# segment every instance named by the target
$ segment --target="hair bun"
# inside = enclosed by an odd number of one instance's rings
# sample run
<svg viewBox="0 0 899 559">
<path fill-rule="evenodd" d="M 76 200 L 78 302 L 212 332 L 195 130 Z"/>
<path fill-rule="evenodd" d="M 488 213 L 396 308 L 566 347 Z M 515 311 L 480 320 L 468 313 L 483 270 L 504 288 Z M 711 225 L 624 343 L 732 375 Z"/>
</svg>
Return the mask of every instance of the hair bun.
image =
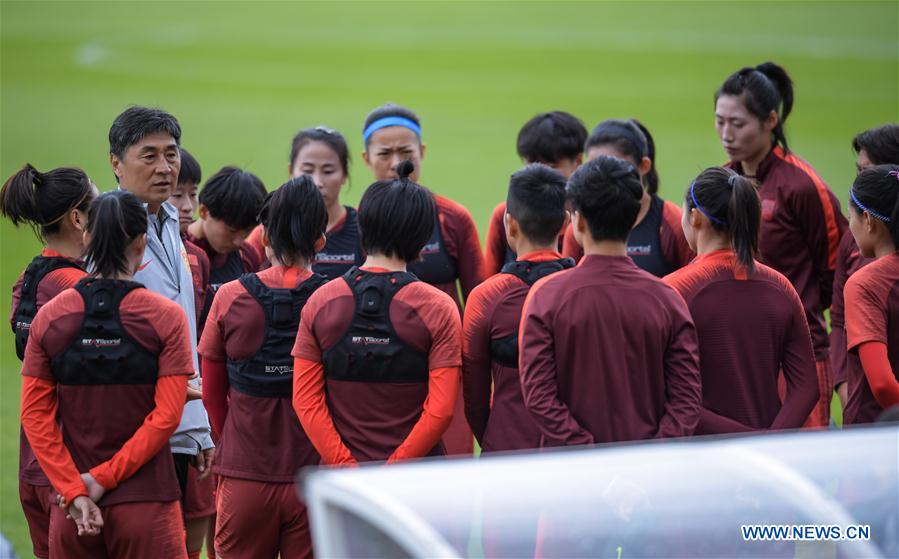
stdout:
<svg viewBox="0 0 899 559">
<path fill-rule="evenodd" d="M 407 179 L 415 171 L 415 167 L 412 161 L 408 160 L 403 160 L 397 165 L 396 170 L 399 179 L 403 180 Z"/>
</svg>

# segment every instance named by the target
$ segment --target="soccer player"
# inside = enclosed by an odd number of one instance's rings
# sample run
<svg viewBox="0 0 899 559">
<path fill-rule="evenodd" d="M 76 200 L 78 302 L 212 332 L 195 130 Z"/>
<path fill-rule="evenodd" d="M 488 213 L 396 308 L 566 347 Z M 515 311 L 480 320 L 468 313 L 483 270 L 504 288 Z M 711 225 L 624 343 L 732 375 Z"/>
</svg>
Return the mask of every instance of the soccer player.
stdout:
<svg viewBox="0 0 899 559">
<path fill-rule="evenodd" d="M 552 111 L 535 115 L 520 129 L 517 140 L 517 153 L 525 164 L 542 163 L 562 173 L 567 180 L 583 161 L 584 142 L 587 138 L 587 131 L 580 119 L 564 111 Z M 506 212 L 506 202 L 501 202 L 494 210 L 490 218 L 485 245 L 485 272 L 487 277 L 499 273 L 504 265 L 515 261 L 517 256 L 506 239 L 504 220 Z"/>
<path fill-rule="evenodd" d="M 899 322 L 899 301 L 897 297 L 899 281 L 899 172 L 899 165 L 878 165 L 870 167 L 859 174 L 850 190 L 849 215 L 850 229 L 862 255 L 876 260 L 859 270 L 848 279 L 845 289 L 845 322 L 848 351 L 848 399 L 843 422 L 849 424 L 873 422 L 881 412 L 899 404 Z"/>
<path fill-rule="evenodd" d="M 410 262 L 414 262 L 432 234 L 436 208 L 432 193 L 409 179 L 414 167 L 406 160 L 394 169 L 399 178 L 373 183 L 360 200 L 359 217 L 366 262 L 316 291 L 303 309 L 295 347 L 293 405 L 305 431 L 325 464 L 350 465 L 366 461 L 396 461 L 446 453 L 440 439 L 450 423 L 458 392 L 461 362 L 461 323 L 456 305 L 446 294 L 406 271 Z"/>
<path fill-rule="evenodd" d="M 328 222 L 325 247 L 316 254 L 312 271 L 332 279 L 340 276 L 352 267 L 361 265 L 364 260 L 359 234 L 358 219 L 356 209 L 340 203 L 340 194 L 349 177 L 349 149 L 344 136 L 338 131 L 322 126 L 300 130 L 293 140 L 290 153 L 289 176 L 293 179 L 305 174 L 312 177 L 325 202 L 328 213 Z M 263 254 L 262 235 L 262 226 L 258 226 L 247 240 Z"/>
<path fill-rule="evenodd" d="M 844 408 L 847 402 L 848 391 L 847 378 L 847 353 L 846 348 L 844 290 L 848 277 L 873 260 L 862 256 L 851 232 L 847 229 L 840 240 L 833 289 L 833 299 L 830 314 L 830 353 L 836 391 Z M 859 173 L 874 165 L 899 164 L 899 125 L 888 124 L 859 133 L 853 138 L 852 145 L 857 155 L 856 166 Z"/>
<path fill-rule="evenodd" d="M 632 163 L 641 175 L 644 191 L 636 224 L 630 233 L 627 242 L 628 254 L 640 268 L 661 278 L 689 263 L 695 255 L 686 242 L 681 225 L 681 209 L 674 204 L 658 197 L 659 178 L 655 163 L 655 143 L 648 130 L 636 119 L 623 120 L 611 119 L 602 122 L 595 127 L 584 144 L 588 161 L 605 154 Z M 583 250 L 574 238 L 573 230 L 569 227 L 565 232 L 562 253 L 578 261 L 583 255 Z"/>
<path fill-rule="evenodd" d="M 665 277 L 664 281 L 673 287 L 684 297 L 698 331 L 702 383 L 702 407 L 696 434 L 726 433 L 759 430 L 800 428 L 819 398 L 817 375 L 810 334 L 802 305 L 796 290 L 783 275 L 756 261 L 761 213 L 760 201 L 753 183 L 731 170 L 717 167 L 704 170 L 689 187 L 684 204 L 683 230 L 690 245 L 699 256 L 693 263 Z M 778 377 L 782 370 L 787 393 L 782 403 L 778 393 Z"/>
<path fill-rule="evenodd" d="M 544 164 L 531 164 L 511 176 L 505 210 L 505 237 L 518 257 L 516 261 L 505 264 L 499 274 L 492 276 L 471 292 L 464 317 L 463 336 L 463 367 L 462 382 L 466 417 L 483 452 L 539 448 L 540 432 L 524 406 L 518 369 L 518 334 L 522 308 L 529 289 L 540 278 L 574 266 L 574 261 L 561 256 L 558 251 L 559 236 L 569 221 L 565 206 L 565 176 Z"/>
<path fill-rule="evenodd" d="M 408 271 L 424 282 L 432 285 L 448 294 L 456 303 L 461 312 L 460 294 L 465 301 L 473 288 L 484 280 L 483 257 L 478 233 L 472 217 L 466 208 L 440 195 L 433 195 L 437 209 L 432 226 L 432 234 L 420 252 L 420 257 L 409 262 Z M 397 167 L 402 160 L 410 160 L 414 167 L 410 179 L 418 182 L 420 164 L 425 154 L 419 117 L 412 110 L 393 104 L 388 104 L 375 109 L 366 117 L 363 128 L 365 149 L 363 156 L 365 163 L 373 173 L 377 182 L 398 178 Z M 448 454 L 471 454 L 473 450 L 473 436 L 464 417 L 462 397 L 460 392 L 451 424 L 443 438 Z"/>
<path fill-rule="evenodd" d="M 566 190 L 572 207 L 575 236 L 586 254 L 577 267 L 550 275 L 534 284 L 525 302 L 519 341 L 519 364 L 524 402 L 544 437 L 544 446 L 575 445 L 691 435 L 699 421 L 701 398 L 698 345 L 695 327 L 683 299 L 670 287 L 639 267 L 627 256 L 626 239 L 638 215 L 643 189 L 637 170 L 630 164 L 613 157 L 601 156 L 579 167 L 569 180 Z"/>
<path fill-rule="evenodd" d="M 147 247 L 144 261 L 134 277 L 150 290 L 176 302 L 186 314 L 191 337 L 194 370 L 199 371 L 195 348 L 197 339 L 196 306 L 188 254 L 181 239 L 178 211 L 167 201 L 177 184 L 181 165 L 179 145 L 181 130 L 177 120 L 166 111 L 135 106 L 126 110 L 116 118 L 109 131 L 110 161 L 120 188 L 134 194 L 146 207 L 148 213 L 147 230 Z M 185 404 L 181 422 L 169 442 L 183 501 L 182 513 L 200 510 L 203 494 L 197 494 L 188 483 L 190 465 L 205 476 L 209 474 L 214 454 L 214 446 L 205 409 L 198 398 L 200 387 L 198 378 L 189 383 L 190 400 Z M 187 539 L 189 543 L 201 541 L 205 522 L 195 523 L 188 521 Z M 213 504 L 208 498 L 205 504 L 206 516 Z M 191 552 L 199 549 L 199 544 L 192 543 Z"/>
<path fill-rule="evenodd" d="M 253 174 L 234 167 L 224 167 L 206 181 L 199 195 L 198 220 L 188 226 L 187 239 L 205 251 L 210 261 L 209 285 L 207 290 L 198 330 L 202 333 L 214 295 L 221 285 L 239 278 L 243 273 L 254 272 L 260 269 L 263 257 L 255 248 L 244 242 L 258 222 L 257 217 L 267 192 L 261 180 Z"/>
<path fill-rule="evenodd" d="M 147 241 L 147 211 L 135 196 L 122 190 L 101 195 L 90 207 L 87 224 L 89 258 L 93 273 L 43 306 L 33 322 L 22 370 L 22 423 L 35 454 L 74 522 L 66 519 L 66 511 L 53 506 L 50 523 L 50 556 L 71 558 L 120 557 L 186 557 L 181 520 L 178 483 L 169 455 L 168 440 L 178 425 L 185 402 L 188 377 L 194 373 L 189 329 L 184 311 L 174 302 L 149 290 L 133 280 L 134 272 L 141 266 Z"/>
<path fill-rule="evenodd" d="M 793 107 L 793 89 L 791 79 L 783 68 L 769 61 L 757 66 L 742 68 L 728 77 L 715 95 L 715 113 L 717 134 L 730 160 L 727 166 L 755 182 L 761 198 L 762 220 L 759 245 L 761 261 L 787 277 L 800 295 L 811 332 L 818 373 L 820 399 L 808 420 L 807 426 L 828 426 L 833 388 L 824 311 L 830 306 L 838 245 L 846 224 L 837 199 L 810 165 L 789 151 L 783 125 Z"/>
<path fill-rule="evenodd" d="M 319 464 L 319 457 L 303 430 L 292 407 L 292 348 L 296 339 L 301 310 L 311 294 L 328 280 L 310 270 L 316 251 L 322 247 L 329 214 L 312 177 L 303 174 L 274 191 L 263 208 L 264 241 L 272 267 L 257 274 L 246 274 L 218 289 L 199 347 L 204 378 L 203 396 L 214 431 L 221 434 L 214 471 L 220 475 L 215 550 L 224 557 L 293 558 L 312 556 L 308 519 L 304 505 L 297 498 L 292 481 L 301 467 Z"/>
<path fill-rule="evenodd" d="M 81 261 L 84 251 L 83 233 L 87 219 L 87 210 L 97 194 L 97 189 L 82 170 L 73 168 L 59 168 L 42 173 L 29 164 L 7 180 L 0 192 L 0 214 L 10 219 L 15 226 L 28 222 L 45 245 L 40 255 L 36 256 L 21 275 L 13 288 L 10 322 L 15 336 L 16 354 L 23 360 L 31 324 L 38 310 L 62 291 L 72 286 L 85 275 Z M 51 500 L 50 482 L 41 469 L 25 436 L 24 431 L 20 431 L 19 476 L 19 496 L 32 541 L 34 555 L 41 559 L 49 557 L 48 541 Z"/>
</svg>

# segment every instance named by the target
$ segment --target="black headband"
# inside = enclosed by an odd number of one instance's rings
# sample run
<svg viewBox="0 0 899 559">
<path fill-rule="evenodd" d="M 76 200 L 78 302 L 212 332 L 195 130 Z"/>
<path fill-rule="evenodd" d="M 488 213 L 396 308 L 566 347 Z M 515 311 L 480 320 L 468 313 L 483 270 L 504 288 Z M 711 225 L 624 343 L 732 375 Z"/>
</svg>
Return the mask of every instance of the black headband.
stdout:
<svg viewBox="0 0 899 559">
<path fill-rule="evenodd" d="M 597 125 L 593 131 L 592 136 L 621 137 L 631 143 L 638 153 L 638 160 L 648 155 L 648 143 L 644 134 L 636 125 L 629 121 L 607 120 Z"/>
</svg>

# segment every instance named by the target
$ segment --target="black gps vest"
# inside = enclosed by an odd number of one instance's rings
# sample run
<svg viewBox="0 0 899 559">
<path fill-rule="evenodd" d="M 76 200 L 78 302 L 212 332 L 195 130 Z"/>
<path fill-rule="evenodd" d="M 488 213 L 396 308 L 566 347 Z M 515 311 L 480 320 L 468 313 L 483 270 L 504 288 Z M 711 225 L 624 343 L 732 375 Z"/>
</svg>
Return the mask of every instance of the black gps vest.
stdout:
<svg viewBox="0 0 899 559">
<path fill-rule="evenodd" d="M 530 287 L 540 279 L 549 275 L 575 266 L 575 261 L 571 258 L 565 258 L 543 262 L 517 261 L 509 263 L 503 266 L 501 273 L 511 274 L 517 277 Z M 491 359 L 501 365 L 512 368 L 518 368 L 519 349 L 518 344 L 518 332 L 512 335 L 503 338 L 491 339 L 490 344 Z"/>
<path fill-rule="evenodd" d="M 366 272 L 354 267 L 341 277 L 351 288 L 355 302 L 355 311 L 351 324 L 338 343 L 323 353 L 323 363 L 326 378 L 330 380 L 368 382 L 403 383 L 426 383 L 429 379 L 428 355 L 412 348 L 399 337 L 389 317 L 390 304 L 398 291 L 403 287 L 419 279 L 409 272 L 377 273 Z"/>
<path fill-rule="evenodd" d="M 316 253 L 312 268 L 314 272 L 323 275 L 329 279 L 333 279 L 341 276 L 354 266 L 360 266 L 364 261 L 361 245 L 357 211 L 349 206 L 345 206 L 347 214 L 342 228 L 335 234 L 326 234 L 326 244 L 320 252 Z"/>
<path fill-rule="evenodd" d="M 302 308 L 313 293 L 328 281 L 324 276 L 315 274 L 294 288 L 272 288 L 265 285 L 255 273 L 241 275 L 239 281 L 260 306 L 265 318 L 265 331 L 262 347 L 251 357 L 244 360 L 226 360 L 230 385 L 236 390 L 253 397 L 288 398 L 292 397 L 293 363 L 291 351 L 296 339 Z"/>
<path fill-rule="evenodd" d="M 38 287 L 45 276 L 56 270 L 64 268 L 72 268 L 83 269 L 77 263 L 69 259 L 61 257 L 54 257 L 36 256 L 28 266 L 23 275 L 19 301 L 15 310 L 13 330 L 15 337 L 16 353 L 20 360 L 24 360 L 24 355 L 31 324 L 38 310 L 37 301 L 37 293 Z"/>
<path fill-rule="evenodd" d="M 59 385 L 131 385 L 144 384 L 155 385 L 158 375 L 158 356 L 148 351 L 127 333 L 121 323 L 119 305 L 126 295 L 136 289 L 145 288 L 142 284 L 130 281 L 84 278 L 74 287 L 84 299 L 85 311 L 81 327 L 78 333 L 66 349 L 52 359 L 52 371 Z"/>
<path fill-rule="evenodd" d="M 664 201 L 660 198 L 654 195 L 651 200 L 650 209 L 640 224 L 633 228 L 627 238 L 627 253 L 638 267 L 658 277 L 662 277 L 676 270 L 665 259 L 662 252 L 660 232 L 663 217 Z"/>
<path fill-rule="evenodd" d="M 458 276 L 458 269 L 456 259 L 451 256 L 447 250 L 438 215 L 435 219 L 434 229 L 430 238 L 421 251 L 419 260 L 409 263 L 407 269 L 420 280 L 431 285 L 441 285 L 455 282 Z"/>
</svg>

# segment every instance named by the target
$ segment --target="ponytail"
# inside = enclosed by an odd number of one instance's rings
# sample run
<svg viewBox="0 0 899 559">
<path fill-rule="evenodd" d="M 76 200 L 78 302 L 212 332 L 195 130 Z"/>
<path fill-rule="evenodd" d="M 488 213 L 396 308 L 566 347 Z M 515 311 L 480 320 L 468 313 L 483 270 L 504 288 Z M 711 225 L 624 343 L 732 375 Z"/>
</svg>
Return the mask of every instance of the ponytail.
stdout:
<svg viewBox="0 0 899 559">
<path fill-rule="evenodd" d="M 707 217 L 715 230 L 727 234 L 739 264 L 748 271 L 752 272 L 758 251 L 758 244 L 761 216 L 761 203 L 757 192 L 752 182 L 731 170 L 720 167 L 712 167 L 703 171 L 692 183 L 686 197 L 687 209 L 696 208 Z"/>
<path fill-rule="evenodd" d="M 660 182 L 656 165 L 656 149 L 653 137 L 645 126 L 638 120 L 632 117 L 631 121 L 638 127 L 645 137 L 647 148 L 646 156 L 651 160 L 652 164 L 647 174 L 642 177 L 647 191 L 652 196 L 657 195 Z"/>
<path fill-rule="evenodd" d="M 16 227 L 23 223 L 28 223 L 40 239 L 45 240 L 46 236 L 59 233 L 60 223 L 74 208 L 86 212 L 95 195 L 94 188 L 86 174 L 81 169 L 64 167 L 41 173 L 30 164 L 26 164 L 21 170 L 7 180 L 0 191 L 0 214 L 11 220 Z"/>
<path fill-rule="evenodd" d="M 731 239 L 731 243 L 739 263 L 750 272 L 754 269 L 755 258 L 758 253 L 759 233 L 761 218 L 761 203 L 755 187 L 751 181 L 737 174 L 733 174 L 728 177 L 728 183 L 731 189 L 730 200 L 728 206 L 728 229 Z"/>
<path fill-rule="evenodd" d="M 766 120 L 772 111 L 777 112 L 779 117 L 773 132 L 775 145 L 780 145 L 786 153 L 790 153 L 784 129 L 785 122 L 791 112 L 793 104 L 793 83 L 785 69 L 773 62 L 768 61 L 753 68 L 744 67 L 727 78 L 715 95 L 715 102 L 722 95 L 743 96 L 743 101 L 748 111 L 761 121 Z"/>
<path fill-rule="evenodd" d="M 93 275 L 110 279 L 120 273 L 131 273 L 126 253 L 130 244 L 142 234 L 146 234 L 148 221 L 146 209 L 134 195 L 125 191 L 117 190 L 103 194 L 96 199 L 89 209 L 87 227 L 90 237 L 87 249 L 87 257 L 93 267 Z"/>
</svg>

